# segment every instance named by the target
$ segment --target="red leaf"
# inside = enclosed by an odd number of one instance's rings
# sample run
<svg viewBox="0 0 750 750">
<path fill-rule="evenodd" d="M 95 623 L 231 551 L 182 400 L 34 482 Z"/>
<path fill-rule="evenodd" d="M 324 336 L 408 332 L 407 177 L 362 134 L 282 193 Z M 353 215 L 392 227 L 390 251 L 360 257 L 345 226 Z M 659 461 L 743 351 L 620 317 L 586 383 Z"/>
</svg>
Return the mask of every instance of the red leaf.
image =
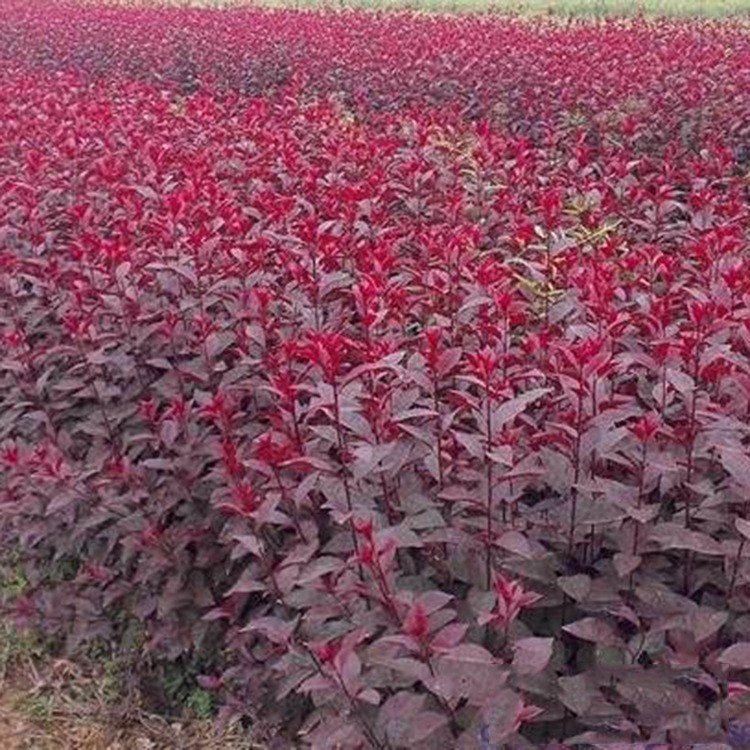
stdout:
<svg viewBox="0 0 750 750">
<path fill-rule="evenodd" d="M 531 404 L 551 392 L 550 388 L 538 388 L 524 393 L 503 403 L 493 414 L 493 425 L 494 429 L 499 429 L 516 418 L 519 415 Z"/>
<path fill-rule="evenodd" d="M 443 651 L 448 650 L 456 646 L 463 638 L 469 626 L 463 623 L 451 623 L 440 630 L 430 639 L 430 647 L 435 651 Z"/>
</svg>

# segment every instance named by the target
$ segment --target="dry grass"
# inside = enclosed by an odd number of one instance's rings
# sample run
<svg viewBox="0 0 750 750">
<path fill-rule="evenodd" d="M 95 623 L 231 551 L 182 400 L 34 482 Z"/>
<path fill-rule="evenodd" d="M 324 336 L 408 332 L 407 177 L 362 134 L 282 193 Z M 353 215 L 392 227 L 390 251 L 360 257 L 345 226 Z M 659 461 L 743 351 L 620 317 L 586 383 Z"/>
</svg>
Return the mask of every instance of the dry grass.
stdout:
<svg viewBox="0 0 750 750">
<path fill-rule="evenodd" d="M 237 724 L 220 731 L 214 721 L 187 716 L 183 719 L 166 718 L 153 712 L 153 699 L 144 694 L 139 680 L 123 659 L 93 655 L 75 662 L 54 658 L 42 639 L 30 632 L 19 630 L 0 614 L 0 750 L 265 750 L 267 743 L 259 740 L 260 726 L 252 733 Z M 0 565 L 0 607 L 25 590 L 26 579 L 17 564 Z M 262 736 L 273 736 L 273 727 Z"/>
<path fill-rule="evenodd" d="M 24 657 L 9 669 L 0 683 L 0 749 L 5 750 L 170 750 L 262 750 L 264 745 L 254 741 L 242 727 L 235 725 L 220 732 L 210 720 L 171 721 L 143 710 L 138 694 L 113 695 L 99 672 L 65 660 L 43 661 Z"/>
</svg>

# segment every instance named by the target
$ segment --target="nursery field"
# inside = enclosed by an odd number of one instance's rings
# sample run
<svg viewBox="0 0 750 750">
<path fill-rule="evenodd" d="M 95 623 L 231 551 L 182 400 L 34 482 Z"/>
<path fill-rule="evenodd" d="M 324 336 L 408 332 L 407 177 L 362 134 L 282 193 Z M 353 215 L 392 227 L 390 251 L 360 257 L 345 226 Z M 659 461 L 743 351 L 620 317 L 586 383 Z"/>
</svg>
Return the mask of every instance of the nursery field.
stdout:
<svg viewBox="0 0 750 750">
<path fill-rule="evenodd" d="M 750 18 L 750 0 L 254 0 L 160 0 L 160 5 L 212 8 L 241 7 L 251 5 L 263 7 L 277 7 L 309 9 L 389 11 L 400 10 L 452 13 L 498 13 L 523 17 L 547 16 L 590 18 L 616 17 L 623 18 L 645 15 L 651 17 Z M 133 0 L 130 4 L 153 7 L 155 0 Z M 105 0 L 116 5 L 122 5 L 124 0 Z"/>
<path fill-rule="evenodd" d="M 743 21 L 638 20 L 600 22 L 285 10 L 119 7 L 1 0 L 0 30 L 0 599 L 4 632 L 32 632 L 56 653 L 121 664 L 133 690 L 148 687 L 164 711 L 182 700 L 203 717 L 240 718 L 281 748 L 469 749 L 719 743 L 746 748 L 750 732 L 750 37 Z"/>
</svg>

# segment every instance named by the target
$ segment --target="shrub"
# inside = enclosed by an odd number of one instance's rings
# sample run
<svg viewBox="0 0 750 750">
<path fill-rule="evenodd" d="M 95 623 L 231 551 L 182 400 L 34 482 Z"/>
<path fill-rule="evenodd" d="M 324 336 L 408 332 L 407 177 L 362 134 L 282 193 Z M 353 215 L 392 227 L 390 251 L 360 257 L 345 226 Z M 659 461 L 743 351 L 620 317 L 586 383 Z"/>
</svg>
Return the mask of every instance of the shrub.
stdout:
<svg viewBox="0 0 750 750">
<path fill-rule="evenodd" d="M 747 167 L 741 146 L 750 122 L 750 44 L 735 25 L 654 23 L 530 27 L 506 21 L 388 16 L 116 9 L 10 5 L 2 35 L 12 41 L 3 53 L 1 183 L 0 533 L 22 565 L 28 589 L 13 602 L 17 619 L 65 638 L 69 648 L 142 629 L 150 655 L 198 665 L 195 709 L 274 717 L 311 747 L 498 747 L 508 743 L 715 740 L 744 710 L 748 656 L 748 412 L 750 408 Z"/>
</svg>

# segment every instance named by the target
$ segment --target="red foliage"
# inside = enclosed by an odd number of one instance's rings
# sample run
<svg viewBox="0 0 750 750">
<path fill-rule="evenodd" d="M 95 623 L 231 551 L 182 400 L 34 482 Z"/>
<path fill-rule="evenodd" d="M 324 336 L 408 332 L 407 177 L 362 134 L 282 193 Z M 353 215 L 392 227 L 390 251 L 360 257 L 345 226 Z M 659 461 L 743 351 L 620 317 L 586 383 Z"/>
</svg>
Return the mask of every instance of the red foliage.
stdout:
<svg viewBox="0 0 750 750">
<path fill-rule="evenodd" d="M 95 638 L 117 639 L 137 621 L 156 656 L 194 659 L 229 711 L 284 715 L 283 724 L 313 747 L 497 747 L 506 742 L 691 742 L 719 737 L 726 722 L 741 715 L 750 639 L 747 497 L 750 486 L 750 322 L 749 241 L 750 36 L 732 23 L 529 24 L 473 17 L 103 8 L 4 2 L 0 34 L 0 540 L 25 569 L 31 586 L 13 605 L 20 620 L 66 636 L 71 647 Z"/>
</svg>

